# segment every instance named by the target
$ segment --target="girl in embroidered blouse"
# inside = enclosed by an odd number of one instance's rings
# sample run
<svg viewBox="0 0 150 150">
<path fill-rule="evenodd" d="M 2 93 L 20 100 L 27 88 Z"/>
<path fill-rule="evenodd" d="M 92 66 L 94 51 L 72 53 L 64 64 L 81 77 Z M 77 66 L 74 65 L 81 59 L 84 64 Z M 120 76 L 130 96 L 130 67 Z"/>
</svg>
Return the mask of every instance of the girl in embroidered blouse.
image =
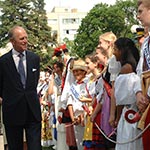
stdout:
<svg viewBox="0 0 150 150">
<path fill-rule="evenodd" d="M 95 55 L 97 54 L 93 53 L 92 54 L 86 55 L 85 60 L 87 67 L 87 71 L 88 77 L 86 86 L 86 90 L 88 94 L 88 97 L 84 97 L 80 98 L 81 103 L 82 102 L 84 102 L 86 103 L 88 107 L 89 113 L 86 113 L 85 116 L 85 124 L 84 135 L 83 140 L 84 150 L 92 150 L 94 149 L 92 141 L 92 134 L 93 124 L 90 120 L 90 115 L 92 114 L 94 101 L 95 99 L 95 84 L 96 80 L 100 73 L 99 65 L 98 63 L 98 59 Z"/>
<path fill-rule="evenodd" d="M 106 149 L 114 147 L 114 145 L 111 145 L 110 147 L 110 143 L 108 148 L 108 144 L 107 146 L 106 141 L 100 132 L 97 128 L 95 124 L 96 123 L 99 127 L 103 128 L 102 129 L 105 133 L 107 135 L 111 133 L 113 129 L 112 128 L 109 124 L 108 119 L 109 121 L 110 111 L 110 98 L 107 93 L 104 84 L 104 78 L 108 80 L 109 80 L 110 75 L 108 72 L 107 65 L 108 57 L 106 51 L 99 47 L 97 47 L 96 50 L 96 55 L 98 58 L 98 63 L 102 65 L 103 67 L 103 69 L 97 78 L 95 84 L 95 100 L 96 100 L 93 107 L 94 107 L 94 110 L 92 114 L 91 115 L 91 121 L 94 122 L 93 127 L 93 136 L 97 135 L 97 134 L 99 135 L 92 140 L 94 141 L 98 137 L 100 138 L 96 141 L 99 141 L 99 144 L 96 143 L 95 145 L 97 149 L 99 149 L 106 150 Z M 97 146 L 98 144 L 99 146 L 99 147 Z"/>
<path fill-rule="evenodd" d="M 139 60 L 139 52 L 133 41 L 131 39 L 123 37 L 124 38 L 120 38 L 115 42 L 114 47 L 114 56 L 115 54 L 117 61 L 121 62 L 121 68 L 119 76 L 116 78 L 114 86 L 115 90 L 115 94 L 116 102 L 118 113 L 117 113 L 120 119 L 119 120 L 117 128 L 117 142 L 121 143 L 129 141 L 134 138 L 138 135 L 140 131 L 137 127 L 137 122 L 130 123 L 130 119 L 128 119 L 128 115 L 125 119 L 125 117 L 128 112 L 128 110 L 138 111 L 136 104 L 136 93 L 141 90 L 140 79 L 138 75 L 136 74 L 136 70 L 137 64 Z M 139 138 L 134 141 L 124 144 L 116 144 L 116 150 L 125 150 L 129 149 L 136 150 L 142 150 L 143 148 L 142 142 L 141 138 Z"/>
<path fill-rule="evenodd" d="M 107 67 L 108 71 L 110 74 L 110 81 L 112 86 L 111 95 L 111 104 L 110 115 L 109 122 L 112 127 L 115 127 L 116 125 L 117 119 L 116 121 L 115 114 L 116 109 L 115 105 L 114 88 L 114 82 L 119 72 L 120 68 L 120 63 L 117 62 L 115 56 L 113 55 L 114 47 L 114 42 L 115 42 L 117 38 L 115 34 L 112 32 L 106 32 L 102 34 L 99 37 L 99 42 L 98 47 L 104 50 L 106 54 L 108 59 L 107 60 L 107 65 L 108 65 Z"/>
</svg>

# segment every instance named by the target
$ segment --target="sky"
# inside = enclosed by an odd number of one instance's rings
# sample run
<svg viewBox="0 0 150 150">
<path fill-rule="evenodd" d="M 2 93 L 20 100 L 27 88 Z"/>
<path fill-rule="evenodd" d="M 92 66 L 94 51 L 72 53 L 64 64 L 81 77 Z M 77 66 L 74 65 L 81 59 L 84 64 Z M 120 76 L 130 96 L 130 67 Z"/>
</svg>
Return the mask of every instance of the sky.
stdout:
<svg viewBox="0 0 150 150">
<path fill-rule="evenodd" d="M 66 6 L 72 8 L 76 8 L 81 11 L 88 11 L 94 7 L 94 5 L 95 5 L 102 2 L 102 3 L 113 4 L 114 4 L 116 0 L 45 0 L 45 4 L 46 2 L 45 8 L 47 12 L 51 12 L 51 10 L 52 10 L 54 6 Z"/>
</svg>

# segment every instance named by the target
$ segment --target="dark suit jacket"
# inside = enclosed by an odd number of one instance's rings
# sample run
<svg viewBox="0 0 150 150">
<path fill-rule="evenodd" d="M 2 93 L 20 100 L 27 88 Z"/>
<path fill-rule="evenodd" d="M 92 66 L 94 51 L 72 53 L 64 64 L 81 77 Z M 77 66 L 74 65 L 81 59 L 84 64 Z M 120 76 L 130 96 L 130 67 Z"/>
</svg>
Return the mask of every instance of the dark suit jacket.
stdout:
<svg viewBox="0 0 150 150">
<path fill-rule="evenodd" d="M 5 125 L 23 125 L 25 122 L 27 118 L 27 108 L 29 108 L 33 114 L 37 121 L 41 121 L 41 112 L 40 105 L 36 89 L 37 87 L 39 76 L 39 69 L 40 61 L 39 57 L 35 54 L 29 51 L 26 51 L 26 61 L 27 71 L 26 88 L 24 89 L 20 79 L 19 73 L 17 71 L 12 55 L 12 49 L 11 51 L 1 57 L 0 58 L 0 96 L 3 100 L 2 103 L 3 121 Z"/>
</svg>

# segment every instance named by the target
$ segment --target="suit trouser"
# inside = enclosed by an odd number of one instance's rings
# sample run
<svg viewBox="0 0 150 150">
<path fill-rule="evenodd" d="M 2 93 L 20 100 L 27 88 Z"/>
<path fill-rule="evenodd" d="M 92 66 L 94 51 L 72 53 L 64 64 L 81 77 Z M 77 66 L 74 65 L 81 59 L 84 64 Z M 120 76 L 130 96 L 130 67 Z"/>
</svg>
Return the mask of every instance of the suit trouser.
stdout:
<svg viewBox="0 0 150 150">
<path fill-rule="evenodd" d="M 8 143 L 9 150 L 23 150 L 23 129 L 25 129 L 26 134 L 26 138 L 27 142 L 28 150 L 41 150 L 41 123 L 32 123 L 28 124 L 24 126 L 16 126 L 12 127 L 8 126 L 5 126 L 6 134 L 7 139 Z"/>
<path fill-rule="evenodd" d="M 25 131 L 26 140 L 27 144 L 28 150 L 42 150 L 41 143 L 41 121 L 38 122 L 33 115 L 31 111 L 27 105 L 27 112 L 26 123 L 23 125 L 16 125 L 12 126 L 8 125 L 5 125 L 5 129 L 8 145 L 9 150 L 23 150 L 23 133 L 25 129 Z"/>
</svg>

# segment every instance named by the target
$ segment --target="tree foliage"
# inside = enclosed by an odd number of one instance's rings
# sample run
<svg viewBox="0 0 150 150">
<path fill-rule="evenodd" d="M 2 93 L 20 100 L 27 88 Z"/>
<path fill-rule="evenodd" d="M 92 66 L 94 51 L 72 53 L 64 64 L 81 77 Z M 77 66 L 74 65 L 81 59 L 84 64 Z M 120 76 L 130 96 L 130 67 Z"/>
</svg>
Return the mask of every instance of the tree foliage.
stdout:
<svg viewBox="0 0 150 150">
<path fill-rule="evenodd" d="M 136 6 L 137 0 L 117 0 L 115 4 L 113 5 L 102 4 L 102 3 L 96 5 L 91 9 L 87 15 L 82 21 L 75 39 L 74 42 L 67 40 L 69 39 L 64 39 L 64 40 L 71 51 L 71 54 L 84 58 L 86 54 L 92 53 L 98 44 L 99 35 L 105 32 L 111 31 L 115 33 L 117 37 L 124 36 L 132 38 L 132 34 L 130 30 L 131 26 L 138 23 L 136 17 L 136 13 L 137 9 Z M 19 25 L 23 26 L 27 30 L 29 37 L 29 49 L 30 49 L 40 55 L 42 64 L 41 63 L 42 68 L 46 67 L 50 63 L 53 50 L 49 45 L 49 43 L 57 43 L 56 38 L 51 37 L 51 29 L 48 25 L 47 21 L 46 12 L 44 9 L 44 0 L 0 0 L 0 7 L 2 14 L 0 17 L 0 47 L 5 46 L 8 41 L 7 34 L 10 28 L 15 25 Z M 46 50 L 47 52 L 43 54 L 43 50 Z"/>
<path fill-rule="evenodd" d="M 125 1 L 119 0 L 121 1 L 117 1 L 115 5 L 111 5 L 103 4 L 101 3 L 94 6 L 83 20 L 78 30 L 78 33 L 75 40 L 74 41 L 74 53 L 83 58 L 84 58 L 86 54 L 92 53 L 98 44 L 99 36 L 99 35 L 106 32 L 112 31 L 118 37 L 122 36 L 126 36 L 131 37 L 131 33 L 130 29 L 132 25 L 137 23 L 137 21 L 135 17 L 136 15 L 136 0 L 133 1 L 129 0 Z"/>
<path fill-rule="evenodd" d="M 27 31 L 28 35 L 29 47 L 29 49 L 35 52 L 40 55 L 42 61 L 41 62 L 46 59 L 47 59 L 48 56 L 44 56 L 47 54 L 43 54 L 43 50 L 45 49 L 49 51 L 51 50 L 48 45 L 52 40 L 51 37 L 51 29 L 48 25 L 47 21 L 46 12 L 44 9 L 44 4 L 45 6 L 44 0 L 0 0 L 0 7 L 2 14 L 0 17 L 0 38 L 1 42 L 0 43 L 0 47 L 4 47 L 8 41 L 8 37 L 7 37 L 9 29 L 13 27 L 15 25 L 20 25 L 24 27 Z M 46 63 L 47 65 L 48 61 L 48 59 Z M 42 66 L 45 64 L 41 64 Z"/>
</svg>

